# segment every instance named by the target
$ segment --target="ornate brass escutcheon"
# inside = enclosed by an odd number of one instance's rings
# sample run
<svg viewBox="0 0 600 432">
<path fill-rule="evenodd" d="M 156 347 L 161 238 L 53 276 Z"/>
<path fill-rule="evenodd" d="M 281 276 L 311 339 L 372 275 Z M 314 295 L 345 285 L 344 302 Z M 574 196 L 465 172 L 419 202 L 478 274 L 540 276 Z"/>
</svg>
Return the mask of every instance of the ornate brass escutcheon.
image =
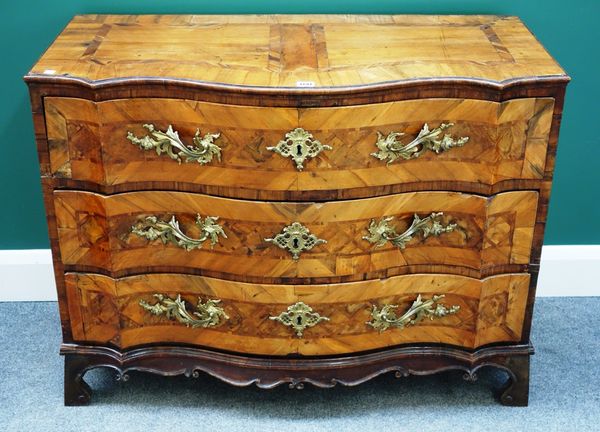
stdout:
<svg viewBox="0 0 600 432">
<path fill-rule="evenodd" d="M 385 136 L 377 131 L 378 138 L 376 144 L 378 151 L 370 154 L 380 160 L 387 160 L 388 165 L 389 164 L 400 158 L 405 159 L 414 159 L 419 157 L 427 150 L 433 151 L 437 154 L 447 151 L 454 147 L 461 147 L 468 142 L 469 137 L 462 137 L 458 139 L 453 139 L 450 135 L 446 134 L 440 139 L 436 139 L 442 132 L 454 125 L 453 123 L 443 123 L 438 127 L 430 131 L 426 122 L 422 129 L 414 140 L 405 145 L 401 144 L 398 139 L 406 134 L 399 132 L 392 132 Z"/>
<path fill-rule="evenodd" d="M 301 128 L 297 128 L 285 134 L 285 139 L 281 140 L 276 146 L 267 147 L 267 150 L 273 151 L 282 156 L 292 158 L 296 165 L 297 171 L 302 171 L 304 167 L 304 163 L 307 158 L 313 158 L 315 157 L 324 150 L 332 150 L 331 146 L 322 144 L 321 142 L 313 138 L 312 134 Z"/>
<path fill-rule="evenodd" d="M 205 241 L 210 238 L 211 247 L 219 242 L 219 237 L 228 238 L 220 225 L 216 223 L 219 217 L 212 217 L 208 216 L 203 220 L 201 216 L 197 213 L 196 224 L 201 229 L 201 236 L 196 239 L 190 237 L 183 233 L 179 227 L 179 223 L 174 216 L 167 222 L 160 220 L 155 216 L 149 216 L 130 228 L 132 233 L 152 241 L 160 238 L 163 243 L 171 242 L 188 251 L 195 249 L 200 249 Z"/>
<path fill-rule="evenodd" d="M 181 299 L 179 293 L 176 298 L 172 299 L 163 294 L 154 294 L 153 296 L 158 300 L 153 306 L 144 300 L 140 300 L 139 305 L 144 309 L 157 316 L 163 315 L 168 319 L 177 321 L 187 326 L 195 328 L 200 327 L 204 328 L 218 326 L 222 319 L 227 320 L 230 318 L 218 304 L 222 301 L 209 299 L 204 304 L 199 297 L 196 309 L 191 315 L 186 309 L 185 301 Z"/>
<path fill-rule="evenodd" d="M 420 293 L 412 305 L 403 315 L 399 317 L 395 314 L 394 310 L 398 308 L 398 305 L 384 305 L 380 308 L 373 305 L 371 313 L 371 321 L 367 322 L 366 324 L 381 332 L 386 330 L 391 327 L 402 329 L 408 326 L 412 326 L 418 323 L 424 318 L 434 319 L 444 317 L 448 315 L 455 314 L 460 310 L 460 306 L 454 306 L 448 307 L 437 302 L 444 298 L 444 295 L 433 295 L 431 299 L 427 300 L 422 300 Z"/>
<path fill-rule="evenodd" d="M 280 322 L 286 326 L 293 328 L 297 336 L 301 338 L 305 329 L 314 326 L 320 322 L 330 320 L 329 318 L 321 316 L 317 313 L 309 306 L 302 302 L 298 302 L 287 308 L 287 311 L 283 312 L 277 316 L 270 316 L 269 319 Z"/>
<path fill-rule="evenodd" d="M 158 155 L 165 153 L 172 159 L 181 163 L 184 156 L 186 162 L 197 162 L 202 165 L 209 163 L 216 157 L 220 162 L 221 154 L 221 149 L 218 145 L 214 144 L 214 140 L 220 137 L 220 133 L 207 133 L 202 137 L 198 128 L 193 138 L 194 146 L 185 145 L 181 140 L 178 133 L 169 125 L 166 132 L 158 131 L 153 124 L 144 124 L 143 127 L 149 131 L 149 134 L 141 138 L 136 137 L 132 132 L 127 132 L 127 139 L 145 151 L 154 149 Z"/>
<path fill-rule="evenodd" d="M 372 220 L 368 228 L 369 235 L 363 237 L 363 239 L 368 241 L 378 247 L 384 246 L 388 241 L 399 248 L 404 249 L 407 243 L 412 240 L 417 233 L 422 232 L 424 240 L 431 235 L 436 236 L 453 231 L 457 225 L 455 224 L 450 224 L 443 226 L 439 220 L 443 214 L 442 211 L 421 219 L 416 213 L 410 226 L 405 232 L 398 234 L 395 228 L 388 224 L 395 218 L 391 217 L 383 218 L 378 221 Z"/>
<path fill-rule="evenodd" d="M 295 222 L 290 225 L 283 228 L 283 230 L 272 238 L 265 238 L 264 241 L 277 245 L 279 248 L 284 249 L 291 253 L 294 260 L 298 260 L 301 252 L 309 250 L 318 245 L 327 243 L 327 241 L 319 238 L 313 234 L 304 226 L 297 222 Z"/>
</svg>

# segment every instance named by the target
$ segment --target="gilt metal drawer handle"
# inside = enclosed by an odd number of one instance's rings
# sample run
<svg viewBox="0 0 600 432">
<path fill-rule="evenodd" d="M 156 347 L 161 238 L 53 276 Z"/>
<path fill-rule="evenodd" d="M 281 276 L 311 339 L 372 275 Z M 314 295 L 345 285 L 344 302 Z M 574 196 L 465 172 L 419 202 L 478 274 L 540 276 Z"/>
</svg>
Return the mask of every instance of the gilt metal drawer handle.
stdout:
<svg viewBox="0 0 600 432">
<path fill-rule="evenodd" d="M 298 302 L 293 305 L 287 307 L 287 311 L 283 312 L 277 316 L 270 316 L 269 319 L 279 322 L 286 326 L 291 327 L 299 338 L 303 337 L 303 333 L 306 328 L 312 327 L 321 322 L 331 320 L 327 317 L 324 317 L 313 311 L 311 307 L 302 302 Z"/>
<path fill-rule="evenodd" d="M 370 154 L 380 160 L 387 160 L 388 165 L 389 164 L 400 158 L 407 159 L 414 159 L 420 157 L 427 149 L 438 154 L 456 147 L 462 147 L 469 139 L 469 137 L 462 137 L 455 139 L 446 133 L 441 139 L 436 139 L 442 132 L 454 125 L 453 123 L 443 123 L 437 128 L 430 130 L 428 124 L 426 123 L 415 139 L 411 143 L 404 145 L 397 140 L 406 134 L 399 132 L 392 132 L 385 136 L 377 131 L 378 138 L 376 144 L 378 151 Z"/>
<path fill-rule="evenodd" d="M 373 219 L 370 223 L 368 229 L 369 235 L 362 237 L 363 239 L 368 241 L 378 247 L 384 246 L 388 241 L 401 249 L 405 248 L 407 243 L 411 241 L 415 235 L 421 231 L 424 239 L 430 236 L 438 236 L 444 233 L 452 232 L 456 228 L 457 224 L 449 224 L 445 226 L 441 224 L 440 219 L 443 214 L 442 212 L 438 212 L 421 219 L 416 213 L 410 226 L 405 232 L 398 234 L 395 228 L 389 224 L 395 217 L 386 217 L 377 221 Z"/>
<path fill-rule="evenodd" d="M 267 150 L 272 151 L 282 156 L 292 158 L 296 165 L 297 171 L 302 171 L 304 167 L 304 163 L 307 158 L 314 158 L 324 150 L 332 150 L 331 146 L 323 144 L 319 141 L 313 138 L 312 134 L 301 128 L 297 128 L 285 134 L 285 139 L 281 140 L 276 146 L 267 147 Z"/>
<path fill-rule="evenodd" d="M 158 131 L 153 124 L 144 124 L 143 127 L 149 131 L 149 134 L 141 138 L 136 137 L 132 132 L 127 132 L 127 139 L 141 148 L 146 151 L 154 149 L 158 155 L 165 153 L 172 159 L 181 163 L 184 157 L 186 162 L 197 162 L 202 165 L 206 164 L 211 162 L 215 156 L 220 162 L 221 158 L 221 149 L 218 145 L 214 144 L 214 140 L 220 137 L 220 133 L 208 133 L 201 137 L 199 128 L 196 132 L 193 138 L 194 146 L 185 145 L 181 140 L 178 133 L 169 125 L 166 132 Z"/>
<path fill-rule="evenodd" d="M 417 324 L 424 318 L 428 318 L 431 320 L 444 317 L 448 315 L 455 314 L 460 310 L 460 306 L 456 305 L 448 307 L 438 302 L 446 296 L 442 295 L 434 295 L 430 300 L 423 300 L 420 293 L 412 305 L 402 316 L 398 317 L 394 310 L 400 306 L 391 304 L 384 305 L 380 308 L 374 305 L 371 312 L 371 321 L 367 322 L 366 324 L 381 332 L 386 330 L 391 327 L 402 329 L 408 326 L 412 326 Z"/>
<path fill-rule="evenodd" d="M 164 315 L 168 319 L 177 321 L 189 327 L 197 328 L 200 327 L 204 328 L 218 326 L 222 320 L 227 320 L 230 318 L 218 304 L 222 301 L 217 299 L 209 299 L 203 304 L 200 297 L 194 311 L 191 315 L 186 308 L 185 302 L 179 294 L 174 300 L 163 294 L 155 294 L 152 296 L 158 300 L 153 306 L 144 300 L 140 300 L 139 305 L 152 314 L 159 316 Z"/>
<path fill-rule="evenodd" d="M 264 241 L 277 245 L 279 248 L 284 249 L 291 253 L 294 260 L 298 260 L 301 253 L 311 249 L 320 244 L 326 244 L 328 241 L 319 238 L 313 234 L 304 226 L 301 223 L 295 222 L 290 225 L 283 228 L 281 232 L 271 238 L 265 238 Z"/>
<path fill-rule="evenodd" d="M 195 249 L 200 249 L 205 241 L 210 238 L 211 247 L 219 242 L 219 237 L 228 238 L 220 225 L 216 223 L 219 217 L 212 217 L 208 216 L 203 220 L 201 216 L 197 213 L 196 224 L 201 229 L 201 236 L 196 239 L 190 237 L 184 234 L 179 227 L 179 223 L 174 216 L 167 222 L 160 220 L 155 216 L 149 216 L 135 225 L 131 227 L 131 232 L 141 237 L 151 241 L 155 240 L 159 238 L 164 244 L 171 242 L 188 251 Z"/>
</svg>

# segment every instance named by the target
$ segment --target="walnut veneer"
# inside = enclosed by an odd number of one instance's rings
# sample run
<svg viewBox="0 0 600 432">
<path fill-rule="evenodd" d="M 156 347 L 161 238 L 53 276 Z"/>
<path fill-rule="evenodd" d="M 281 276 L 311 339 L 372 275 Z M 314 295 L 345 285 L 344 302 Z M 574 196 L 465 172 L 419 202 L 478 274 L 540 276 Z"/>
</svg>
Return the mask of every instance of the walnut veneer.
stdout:
<svg viewBox="0 0 600 432">
<path fill-rule="evenodd" d="M 115 276 L 174 268 L 193 273 L 209 272 L 227 279 L 278 282 L 293 279 L 320 278 L 362 279 L 397 274 L 407 266 L 421 266 L 421 272 L 441 271 L 479 277 L 500 272 L 525 270 L 530 258 L 538 196 L 536 191 L 519 191 L 502 193 L 489 198 L 454 192 L 415 192 L 358 200 L 334 201 L 322 203 L 263 202 L 234 200 L 190 193 L 154 191 L 134 192 L 106 196 L 87 192 L 58 190 L 54 197 L 58 237 L 62 261 L 68 271 L 83 267 Z M 132 233 L 131 227 L 149 215 L 155 215 L 166 221 L 175 215 L 181 226 L 192 237 L 200 236 L 194 222 L 197 213 L 217 215 L 227 237 L 219 240 L 219 244 L 191 252 L 178 247 L 165 247 L 160 240 L 151 242 Z M 426 216 L 433 212 L 445 212 L 440 222 L 457 224 L 452 232 L 426 239 L 415 238 L 404 250 L 388 243 L 378 248 L 364 239 L 371 219 L 394 215 L 399 232 L 409 227 L 414 214 Z M 293 221 L 300 222 L 313 233 L 328 242 L 302 253 L 300 260 L 294 260 L 287 251 L 269 245 L 265 240 Z"/>
<path fill-rule="evenodd" d="M 480 280 L 461 276 L 438 274 L 429 275 L 417 274 L 342 284 L 309 285 L 250 284 L 188 275 L 154 274 L 131 276 L 119 279 L 93 274 L 67 273 L 66 280 L 72 328 L 76 339 L 124 348 L 153 343 L 181 343 L 212 347 L 241 353 L 275 355 L 327 355 L 357 352 L 410 343 L 440 343 L 469 348 L 500 342 L 516 342 L 520 340 L 530 278 L 529 274 L 503 274 Z M 224 325 L 201 331 L 149 315 L 138 306 L 141 299 L 151 302 L 153 292 L 181 293 L 193 305 L 199 297 L 219 298 L 230 319 Z M 385 331 L 373 338 L 373 330 L 364 324 L 369 321 L 371 304 L 392 303 L 408 308 L 417 295 L 429 296 L 438 293 L 446 294 L 444 301 L 461 307 L 461 314 L 450 316 L 439 322 L 429 321 L 397 332 Z M 308 304 L 331 320 L 307 331 L 302 338 L 294 337 L 288 329 L 275 321 L 265 321 L 263 317 L 277 314 L 298 301 Z"/>
<path fill-rule="evenodd" d="M 150 181 L 154 187 L 170 188 L 169 182 L 188 183 L 219 195 L 243 198 L 273 199 L 281 197 L 305 200 L 339 191 L 346 197 L 371 196 L 372 186 L 387 187 L 416 183 L 436 189 L 435 183 L 463 182 L 493 187 L 509 180 L 540 181 L 544 175 L 547 143 L 551 125 L 554 100 L 550 98 L 527 98 L 510 100 L 502 103 L 470 99 L 440 98 L 332 108 L 307 108 L 301 109 L 229 105 L 172 99 L 141 98 L 94 102 L 82 99 L 48 97 L 45 103 L 51 171 L 54 176 L 93 183 L 103 191 L 141 189 Z M 223 150 L 222 163 L 199 170 L 194 164 L 177 165 L 154 153 L 132 152 L 131 143 L 123 138 L 129 130 L 143 136 L 142 123 L 153 123 L 167 127 L 177 118 L 177 129 L 184 142 L 189 142 L 197 129 L 203 132 L 219 131 L 221 135 L 217 142 Z M 453 135 L 470 137 L 470 143 L 459 152 L 430 153 L 400 164 L 387 164 L 370 156 L 378 134 L 401 130 L 408 135 L 417 135 L 424 123 L 437 124 L 443 122 L 456 123 L 450 130 Z M 323 143 L 332 145 L 332 150 L 307 163 L 302 172 L 298 172 L 292 163 L 265 149 L 281 140 L 285 133 L 297 127 L 303 127 Z M 243 185 L 243 189 L 230 187 L 232 183 Z"/>
<path fill-rule="evenodd" d="M 59 300 L 65 360 L 65 404 L 88 404 L 92 392 L 82 378 L 91 367 L 111 367 L 125 381 L 129 370 L 196 376 L 203 371 L 233 384 L 269 388 L 286 382 L 290 387 L 354 385 L 393 370 L 397 377 L 458 369 L 473 381 L 479 368 L 490 365 L 507 370 L 510 379 L 500 398 L 507 405 L 527 405 L 531 319 L 565 89 L 569 78 L 516 17 L 482 16 L 339 16 L 317 15 L 255 16 L 151 16 L 85 15 L 74 18 L 24 79 L 29 85 Z"/>
</svg>

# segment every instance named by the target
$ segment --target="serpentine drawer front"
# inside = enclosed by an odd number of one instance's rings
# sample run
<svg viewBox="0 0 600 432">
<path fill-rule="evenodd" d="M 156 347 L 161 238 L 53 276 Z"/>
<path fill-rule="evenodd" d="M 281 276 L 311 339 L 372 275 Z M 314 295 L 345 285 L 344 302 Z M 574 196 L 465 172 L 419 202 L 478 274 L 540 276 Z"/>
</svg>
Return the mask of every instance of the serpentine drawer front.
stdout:
<svg viewBox="0 0 600 432">
<path fill-rule="evenodd" d="M 123 348 L 152 343 L 183 343 L 253 354 L 284 355 L 296 353 L 307 355 L 326 355 L 356 352 L 415 342 L 441 343 L 473 349 L 494 342 L 515 342 L 520 340 L 530 275 L 526 274 L 503 274 L 479 280 L 457 275 L 410 275 L 393 277 L 382 281 L 369 281 L 332 285 L 278 285 L 231 282 L 199 276 L 167 274 L 151 274 L 114 279 L 103 275 L 70 273 L 66 277 L 73 335 L 81 343 L 106 343 Z M 288 307 L 300 302 L 311 308 L 307 315 L 315 314 L 326 319 L 304 328 L 300 337 L 294 328 L 272 318 L 288 312 Z M 446 308 L 445 316 L 424 316 L 417 322 L 393 323 L 393 317 L 398 318 L 408 311 L 419 296 L 425 301 L 437 296 L 444 296 L 428 308 L 434 311 L 438 305 Z M 207 318 L 206 303 L 211 300 L 219 301 L 213 305 L 214 325 L 202 324 L 201 318 Z M 180 296 L 185 314 L 171 313 L 168 318 L 166 310 Z M 382 317 L 382 309 L 389 305 L 395 306 Z M 152 312 L 151 307 L 158 304 L 159 308 Z M 107 317 L 98 321 L 97 316 Z"/>
<path fill-rule="evenodd" d="M 192 183 L 209 192 L 221 190 L 224 195 L 235 197 L 279 198 L 292 191 L 315 191 L 348 190 L 347 195 L 367 196 L 374 193 L 360 190 L 371 187 L 389 187 L 418 182 L 437 188 L 436 182 L 470 183 L 474 192 L 485 186 L 495 186 L 508 179 L 539 180 L 543 178 L 554 100 L 550 98 L 527 98 L 511 100 L 502 103 L 478 100 L 437 98 L 335 108 L 299 109 L 227 105 L 172 99 L 127 99 L 96 102 L 79 99 L 49 97 L 45 104 L 52 173 L 58 177 L 84 181 L 126 190 L 139 187 L 141 181 L 168 187 L 175 182 Z M 295 198 L 305 199 L 311 195 L 298 193 Z"/>
<path fill-rule="evenodd" d="M 145 16 L 87 15 L 75 17 L 25 78 L 29 85 L 63 333 L 61 352 L 65 357 L 65 404 L 88 404 L 92 392 L 82 376 L 93 367 L 111 367 L 124 382 L 130 370 L 197 377 L 202 371 L 233 384 L 270 388 L 284 383 L 292 387 L 354 385 L 390 371 L 398 377 L 458 369 L 471 381 L 482 366 L 495 366 L 510 372 L 500 400 L 507 405 L 527 405 L 532 314 L 567 76 L 518 18 L 489 16 L 234 16 Z"/>
<path fill-rule="evenodd" d="M 360 279 L 405 273 L 441 271 L 478 277 L 508 271 L 522 271 L 529 264 L 538 194 L 532 191 L 508 192 L 489 197 L 451 192 L 417 192 L 365 199 L 322 203 L 262 202 L 229 199 L 179 192 L 134 192 L 108 196 L 78 191 L 55 191 L 55 201 L 58 235 L 63 264 L 73 271 L 92 269 L 115 276 L 171 268 L 232 279 L 273 282 L 279 279 L 330 278 Z M 300 227 L 300 233 L 291 233 L 294 222 Z"/>
</svg>

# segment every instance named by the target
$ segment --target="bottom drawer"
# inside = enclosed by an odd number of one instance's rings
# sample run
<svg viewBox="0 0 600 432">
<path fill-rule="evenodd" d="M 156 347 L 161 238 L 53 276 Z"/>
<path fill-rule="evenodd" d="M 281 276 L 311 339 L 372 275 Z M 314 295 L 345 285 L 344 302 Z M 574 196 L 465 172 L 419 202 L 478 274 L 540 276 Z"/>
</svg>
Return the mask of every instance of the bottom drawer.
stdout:
<svg viewBox="0 0 600 432">
<path fill-rule="evenodd" d="M 469 348 L 500 342 L 520 341 L 530 277 L 526 274 L 507 274 L 494 276 L 481 280 L 456 275 L 436 274 L 399 276 L 386 279 L 327 285 L 264 285 L 243 283 L 190 275 L 166 274 L 147 274 L 116 279 L 96 274 L 67 273 L 66 278 L 67 292 L 72 332 L 76 342 L 108 343 L 123 348 L 146 344 L 189 344 L 242 353 L 270 355 L 328 355 L 363 351 L 404 344 L 421 343 L 440 343 Z"/>
</svg>

